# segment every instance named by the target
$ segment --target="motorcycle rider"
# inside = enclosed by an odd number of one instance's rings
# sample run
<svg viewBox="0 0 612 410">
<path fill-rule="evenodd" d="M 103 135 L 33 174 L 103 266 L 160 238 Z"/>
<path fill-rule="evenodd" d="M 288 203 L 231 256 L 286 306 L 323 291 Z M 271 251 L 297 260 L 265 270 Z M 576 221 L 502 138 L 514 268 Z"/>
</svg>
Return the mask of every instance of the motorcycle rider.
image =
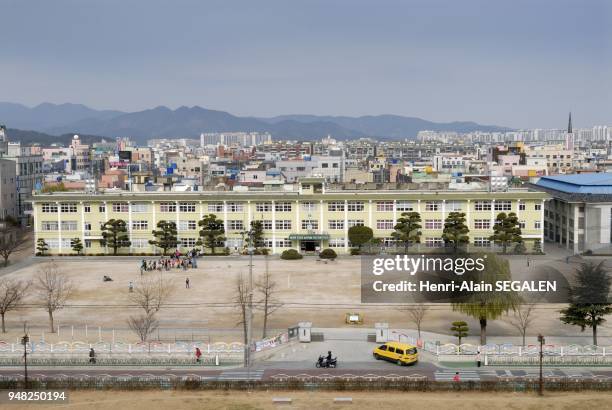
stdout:
<svg viewBox="0 0 612 410">
<path fill-rule="evenodd" d="M 326 357 L 326 360 L 328 364 L 331 363 L 332 359 L 332 352 L 330 351 L 328 351 L 328 353 Z"/>
</svg>

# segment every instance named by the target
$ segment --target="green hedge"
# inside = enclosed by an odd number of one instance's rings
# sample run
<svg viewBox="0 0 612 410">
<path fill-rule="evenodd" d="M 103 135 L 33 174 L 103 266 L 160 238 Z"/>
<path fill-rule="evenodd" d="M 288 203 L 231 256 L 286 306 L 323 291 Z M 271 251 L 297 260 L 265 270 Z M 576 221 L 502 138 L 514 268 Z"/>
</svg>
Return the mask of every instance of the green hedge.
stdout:
<svg viewBox="0 0 612 410">
<path fill-rule="evenodd" d="M 303 257 L 297 250 L 293 249 L 290 249 L 283 251 L 281 255 L 281 259 L 288 260 L 295 260 L 302 259 Z"/>
<path fill-rule="evenodd" d="M 322 250 L 319 255 L 320 258 L 323 259 L 334 259 L 337 257 L 337 253 L 332 249 L 331 248 L 327 248 L 327 249 Z"/>
</svg>

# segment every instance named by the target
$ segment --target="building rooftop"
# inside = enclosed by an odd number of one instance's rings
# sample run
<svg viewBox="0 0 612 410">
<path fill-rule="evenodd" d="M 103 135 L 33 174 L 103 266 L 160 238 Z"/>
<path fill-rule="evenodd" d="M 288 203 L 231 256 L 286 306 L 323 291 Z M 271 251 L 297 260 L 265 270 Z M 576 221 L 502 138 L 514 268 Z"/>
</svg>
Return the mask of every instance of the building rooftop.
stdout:
<svg viewBox="0 0 612 410">
<path fill-rule="evenodd" d="M 579 174 L 552 176 L 543 176 L 536 184 L 535 186 L 554 190 L 570 194 L 587 194 L 612 195 L 612 173 L 587 173 L 585 174 Z"/>
</svg>

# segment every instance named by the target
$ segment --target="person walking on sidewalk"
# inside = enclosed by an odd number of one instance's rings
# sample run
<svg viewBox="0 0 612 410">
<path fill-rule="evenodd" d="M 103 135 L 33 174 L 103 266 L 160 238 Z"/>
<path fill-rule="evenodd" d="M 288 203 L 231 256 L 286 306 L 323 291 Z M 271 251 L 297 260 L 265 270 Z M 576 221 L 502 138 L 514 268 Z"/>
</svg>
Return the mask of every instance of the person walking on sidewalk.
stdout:
<svg viewBox="0 0 612 410">
<path fill-rule="evenodd" d="M 195 351 L 196 361 L 198 363 L 200 363 L 201 359 L 202 353 L 199 348 L 200 347 L 196 347 Z"/>
<path fill-rule="evenodd" d="M 187 277 L 185 281 L 185 285 L 188 290 L 190 287 L 190 279 Z"/>
</svg>

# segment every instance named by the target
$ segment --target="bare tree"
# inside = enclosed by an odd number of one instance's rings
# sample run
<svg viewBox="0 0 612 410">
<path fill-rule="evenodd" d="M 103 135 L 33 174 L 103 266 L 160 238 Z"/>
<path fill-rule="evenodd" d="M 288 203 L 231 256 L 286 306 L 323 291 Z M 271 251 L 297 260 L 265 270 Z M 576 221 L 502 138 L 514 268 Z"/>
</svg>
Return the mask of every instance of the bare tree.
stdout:
<svg viewBox="0 0 612 410">
<path fill-rule="evenodd" d="M 155 317 L 155 313 L 149 314 L 141 314 L 137 316 L 130 316 L 127 321 L 129 328 L 136 333 L 142 342 L 146 342 L 151 334 L 159 327 L 159 323 Z"/>
<path fill-rule="evenodd" d="M 158 312 L 161 308 L 168 300 L 170 296 L 174 293 L 175 287 L 159 275 L 157 278 L 145 278 L 136 283 L 134 287 L 133 292 L 129 294 L 130 300 L 144 310 L 145 315 L 150 315 Z"/>
<path fill-rule="evenodd" d="M 240 274 L 237 278 L 235 287 L 234 302 L 239 311 L 239 320 L 237 325 L 242 325 L 243 331 L 243 337 L 245 346 L 248 344 L 248 338 L 247 321 L 249 298 L 249 291 L 247 283 L 242 274 Z M 248 361 L 247 353 L 247 349 L 245 347 L 244 355 L 244 362 L 247 363 Z"/>
<path fill-rule="evenodd" d="M 421 329 L 424 318 L 428 311 L 429 307 L 423 304 L 416 304 L 401 308 L 401 310 L 407 312 L 409 320 L 416 325 L 419 339 L 421 338 Z"/>
<path fill-rule="evenodd" d="M 19 308 L 19 305 L 24 297 L 27 290 L 31 283 L 26 281 L 15 280 L 3 278 L 4 279 L 0 279 L 0 312 L 2 327 L 2 332 L 6 334 L 5 321 L 5 316 L 7 312 L 15 310 Z"/>
<path fill-rule="evenodd" d="M 276 282 L 272 280 L 272 276 L 268 268 L 268 260 L 266 257 L 266 268 L 262 277 L 255 285 L 256 289 L 261 293 L 262 297 L 257 303 L 257 308 L 263 311 L 263 329 L 262 336 L 264 339 L 267 335 L 267 326 L 269 317 L 282 306 L 282 303 L 275 298 L 277 287 Z"/>
<path fill-rule="evenodd" d="M 526 346 L 525 345 L 526 334 L 529 327 L 532 323 L 534 318 L 533 315 L 536 305 L 535 303 L 524 303 L 519 305 L 512 316 L 509 316 L 509 323 L 519 331 L 522 337 L 522 346 Z"/>
<path fill-rule="evenodd" d="M 51 334 L 55 332 L 53 314 L 58 310 L 64 308 L 67 301 L 73 296 L 75 289 L 71 281 L 63 274 L 58 271 L 57 266 L 53 261 L 42 266 L 39 270 L 38 275 L 35 280 L 35 286 L 38 296 L 42 300 L 43 306 L 48 313 Z"/>
<path fill-rule="evenodd" d="M 25 249 L 27 241 L 27 238 L 24 231 L 22 229 L 11 227 L 0 228 L 0 255 L 4 261 L 4 266 L 8 266 L 9 258 L 11 254 L 20 250 Z"/>
</svg>

